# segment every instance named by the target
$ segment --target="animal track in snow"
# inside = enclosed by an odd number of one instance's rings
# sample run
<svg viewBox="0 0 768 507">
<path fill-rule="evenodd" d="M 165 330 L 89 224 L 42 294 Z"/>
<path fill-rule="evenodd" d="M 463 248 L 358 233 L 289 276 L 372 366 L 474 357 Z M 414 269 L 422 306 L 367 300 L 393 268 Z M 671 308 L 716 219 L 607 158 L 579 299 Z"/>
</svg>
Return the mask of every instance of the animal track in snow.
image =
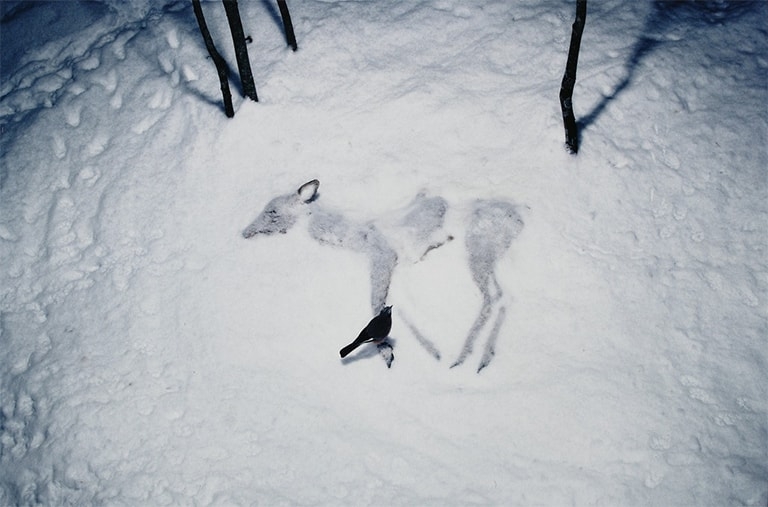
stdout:
<svg viewBox="0 0 768 507">
<path fill-rule="evenodd" d="M 65 118 L 66 123 L 72 127 L 79 127 L 81 119 L 82 104 L 72 104 L 65 108 L 64 112 Z"/>
<path fill-rule="evenodd" d="M 77 67 L 82 70 L 89 71 L 97 69 L 101 65 L 101 60 L 96 51 L 91 54 L 78 62 Z"/>
<path fill-rule="evenodd" d="M 148 114 L 137 123 L 131 127 L 131 131 L 136 134 L 143 134 L 155 125 L 162 117 L 161 115 L 157 114 Z"/>
<path fill-rule="evenodd" d="M 110 139 L 109 135 L 103 132 L 98 132 L 94 137 L 84 148 L 84 155 L 88 158 L 96 156 L 100 154 L 105 150 L 109 143 Z"/>
<path fill-rule="evenodd" d="M 54 133 L 52 137 L 52 147 L 54 154 L 57 159 L 61 159 L 65 157 L 67 152 L 66 144 L 60 134 Z"/>
<path fill-rule="evenodd" d="M 111 47 L 113 53 L 118 60 L 124 60 L 126 57 L 126 52 L 125 47 L 128 42 L 138 33 L 138 30 L 127 29 L 115 37 Z"/>
<path fill-rule="evenodd" d="M 105 74 L 97 74 L 91 77 L 91 81 L 96 84 L 102 86 L 107 93 L 114 93 L 117 88 L 118 84 L 118 77 L 116 71 L 112 69 Z"/>
<path fill-rule="evenodd" d="M 172 102 L 173 96 L 172 90 L 164 86 L 160 86 L 150 98 L 147 103 L 148 107 L 151 109 L 159 109 L 164 110 L 169 108 Z"/>
<path fill-rule="evenodd" d="M 169 46 L 174 49 L 178 49 L 180 45 L 179 37 L 178 32 L 175 28 L 171 28 L 166 34 L 166 40 Z"/>
<path fill-rule="evenodd" d="M 112 96 L 109 103 L 111 108 L 116 110 L 121 108 L 123 103 L 123 98 L 121 94 L 117 93 Z"/>
<path fill-rule="evenodd" d="M 172 73 L 175 69 L 174 56 L 172 52 L 168 51 L 164 51 L 158 54 L 158 61 L 163 71 L 168 74 Z"/>
<path fill-rule="evenodd" d="M 84 184 L 88 187 L 93 186 L 100 177 L 100 172 L 92 166 L 84 166 L 78 174 L 78 178 L 83 181 L 87 183 Z"/>
</svg>

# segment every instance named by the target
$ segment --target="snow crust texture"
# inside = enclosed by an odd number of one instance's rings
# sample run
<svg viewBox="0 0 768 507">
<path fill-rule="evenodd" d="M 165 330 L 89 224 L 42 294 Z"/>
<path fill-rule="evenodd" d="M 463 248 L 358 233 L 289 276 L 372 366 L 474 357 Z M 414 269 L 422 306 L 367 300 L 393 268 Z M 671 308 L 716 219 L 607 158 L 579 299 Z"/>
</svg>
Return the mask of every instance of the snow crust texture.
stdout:
<svg viewBox="0 0 768 507">
<path fill-rule="evenodd" d="M 578 157 L 565 152 L 558 97 L 575 5 L 567 1 L 427 0 L 289 2 L 300 50 L 287 49 L 275 3 L 240 2 L 260 103 L 238 99 L 234 119 L 224 117 L 216 75 L 187 1 L 1 2 L 0 17 L 0 505 L 764 505 L 768 504 L 768 129 L 768 4 L 760 1 L 590 2 L 573 101 L 581 135 Z M 338 352 L 385 303 L 394 305 L 390 339 L 395 358 L 388 369 L 372 344 L 339 361 Z M 203 2 L 216 45 L 234 69 L 234 56 L 221 2 Z"/>
</svg>

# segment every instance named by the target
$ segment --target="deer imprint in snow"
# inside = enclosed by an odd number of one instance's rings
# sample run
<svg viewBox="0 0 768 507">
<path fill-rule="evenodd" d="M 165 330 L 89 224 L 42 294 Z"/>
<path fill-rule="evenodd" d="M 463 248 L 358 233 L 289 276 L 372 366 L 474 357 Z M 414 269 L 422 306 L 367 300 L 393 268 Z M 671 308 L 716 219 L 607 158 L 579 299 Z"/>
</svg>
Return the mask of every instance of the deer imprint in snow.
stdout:
<svg viewBox="0 0 768 507">
<path fill-rule="evenodd" d="M 431 197 L 422 192 L 404 209 L 394 214 L 395 218 L 365 221 L 350 220 L 341 213 L 326 209 L 317 202 L 319 181 L 313 180 L 301 186 L 297 192 L 275 197 L 243 232 L 245 239 L 261 234 L 285 233 L 296 224 L 300 216 L 309 215 L 308 228 L 311 237 L 321 243 L 348 249 L 365 255 L 369 258 L 372 314 L 377 315 L 386 304 L 393 273 L 400 259 L 407 259 L 416 262 L 423 260 L 429 252 L 451 241 L 453 237 L 444 230 L 445 215 L 448 209 L 447 201 L 441 197 Z M 505 316 L 505 307 L 500 304 L 502 291 L 495 274 L 496 264 L 523 227 L 523 222 L 514 205 L 503 200 L 476 200 L 468 221 L 465 245 L 468 252 L 470 273 L 482 296 L 482 306 L 459 355 L 452 367 L 463 363 L 472 351 L 476 338 L 498 306 L 496 321 L 490 333 L 478 371 L 488 365 L 494 355 L 495 343 Z M 427 352 L 439 360 L 440 354 L 435 344 L 424 336 L 400 308 L 399 313 L 410 330 Z"/>
</svg>

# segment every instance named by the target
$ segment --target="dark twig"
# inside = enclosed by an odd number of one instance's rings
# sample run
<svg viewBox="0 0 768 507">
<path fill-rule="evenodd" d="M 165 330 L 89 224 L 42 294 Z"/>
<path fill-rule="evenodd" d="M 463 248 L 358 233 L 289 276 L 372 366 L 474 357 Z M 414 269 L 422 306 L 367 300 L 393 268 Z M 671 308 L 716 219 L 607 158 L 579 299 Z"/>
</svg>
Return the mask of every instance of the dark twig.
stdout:
<svg viewBox="0 0 768 507">
<path fill-rule="evenodd" d="M 256 89 L 250 65 L 244 32 L 238 8 L 237 0 L 223 0 L 224 7 L 226 12 L 235 49 L 235 53 L 240 77 L 243 88 L 243 93 L 252 100 L 258 101 Z"/>
<path fill-rule="evenodd" d="M 297 51 L 297 43 L 292 23 L 290 14 L 286 0 L 277 0 L 283 23 L 284 27 L 287 44 L 291 47 L 293 51 Z"/>
<path fill-rule="evenodd" d="M 230 118 L 234 116 L 234 112 L 228 78 L 228 70 L 226 62 L 216 49 L 204 18 L 200 0 L 192 0 L 194 12 L 207 49 L 216 67 L 220 82 L 223 98 L 226 116 Z"/>
<path fill-rule="evenodd" d="M 577 65 L 581 39 L 585 23 L 587 7 L 587 0 L 577 0 L 576 17 L 572 27 L 572 32 L 566 67 L 559 95 L 564 124 L 566 141 L 566 145 L 569 151 L 575 155 L 578 151 L 578 136 L 577 127 L 573 110 L 572 96 L 576 80 Z"/>
</svg>

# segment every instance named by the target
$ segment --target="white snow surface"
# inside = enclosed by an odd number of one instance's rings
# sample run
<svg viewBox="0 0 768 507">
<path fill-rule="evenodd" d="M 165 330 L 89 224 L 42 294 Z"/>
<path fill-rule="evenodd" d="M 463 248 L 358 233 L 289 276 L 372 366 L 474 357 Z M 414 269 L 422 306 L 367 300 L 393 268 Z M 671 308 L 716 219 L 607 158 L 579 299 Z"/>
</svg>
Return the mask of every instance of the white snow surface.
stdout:
<svg viewBox="0 0 768 507">
<path fill-rule="evenodd" d="M 590 2 L 573 99 L 583 141 L 577 157 L 565 152 L 558 96 L 576 4 L 562 0 L 346 0 L 289 1 L 299 45 L 295 54 L 285 44 L 276 3 L 240 1 L 260 103 L 243 100 L 233 80 L 236 117 L 224 117 L 216 71 L 203 46 L 190 2 L 2 2 L 0 118 L 0 505 L 766 505 L 768 501 L 768 107 L 768 4 L 760 1 Z M 370 263 L 362 252 L 318 243 L 301 215 L 287 233 L 243 239 L 241 233 L 270 201 L 317 177 L 320 183 L 317 205 L 345 224 L 374 224 L 400 253 L 386 300 L 393 308 L 394 363 L 389 369 L 370 345 L 341 361 L 337 350 L 354 339 L 372 316 Z M 451 368 L 484 302 L 468 263 L 477 227 L 471 209 L 486 199 L 512 203 L 525 225 L 487 270 L 499 279 L 501 319 L 490 318 L 464 364 Z M 409 236 L 396 232 L 405 211 L 419 192 L 446 199 L 444 231 L 455 239 L 419 258 Z M 203 4 L 217 46 L 235 70 L 226 18 L 219 2 Z M 494 325 L 498 333 L 493 360 L 478 373 L 481 352 Z"/>
</svg>

